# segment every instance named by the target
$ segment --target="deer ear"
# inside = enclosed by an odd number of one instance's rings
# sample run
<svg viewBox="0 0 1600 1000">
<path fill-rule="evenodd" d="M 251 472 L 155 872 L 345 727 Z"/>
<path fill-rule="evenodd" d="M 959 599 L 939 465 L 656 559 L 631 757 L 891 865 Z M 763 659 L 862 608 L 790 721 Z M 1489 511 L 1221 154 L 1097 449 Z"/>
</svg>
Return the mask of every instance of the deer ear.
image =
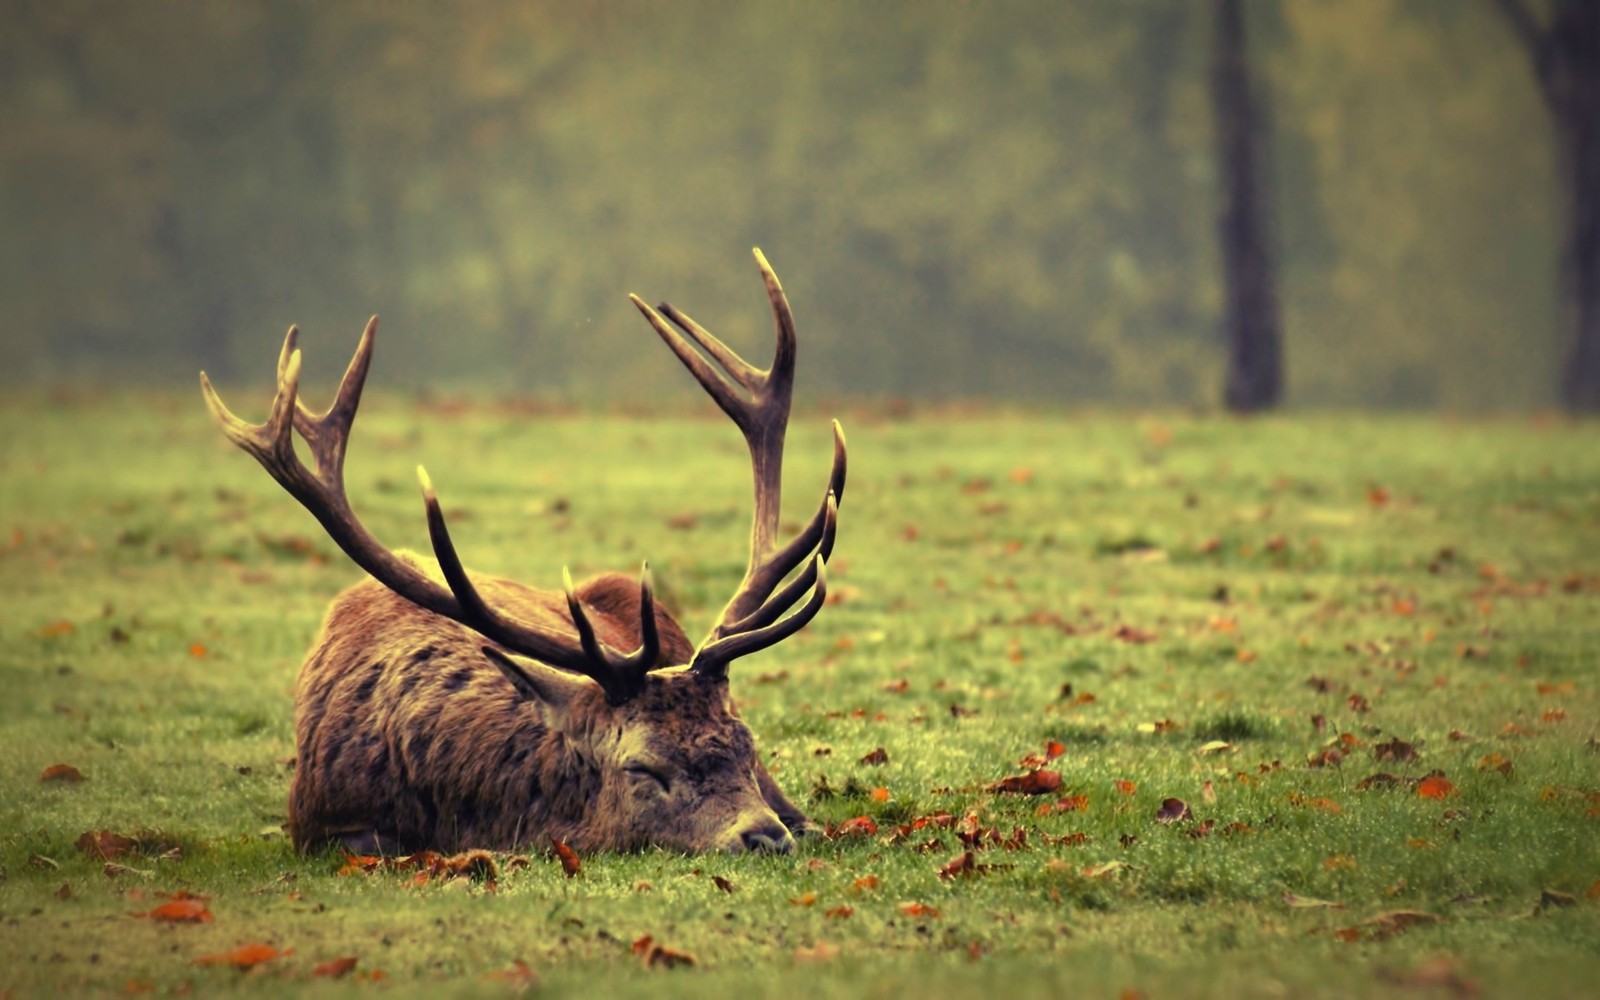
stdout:
<svg viewBox="0 0 1600 1000">
<path fill-rule="evenodd" d="M 551 709 L 560 710 L 594 683 L 586 678 L 531 660 L 515 661 L 495 647 L 484 646 L 481 651 L 494 664 L 525 699 L 536 701 Z"/>
</svg>

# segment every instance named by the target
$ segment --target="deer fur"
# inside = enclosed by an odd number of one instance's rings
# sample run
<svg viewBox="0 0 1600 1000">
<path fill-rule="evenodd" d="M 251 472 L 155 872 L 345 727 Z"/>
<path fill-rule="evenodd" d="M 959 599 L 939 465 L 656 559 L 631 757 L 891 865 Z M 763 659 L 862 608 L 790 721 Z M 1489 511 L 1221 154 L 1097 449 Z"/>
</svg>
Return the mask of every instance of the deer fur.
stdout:
<svg viewBox="0 0 1600 1000">
<path fill-rule="evenodd" d="M 485 653 L 482 635 L 418 607 L 370 578 L 339 594 L 300 673 L 296 702 L 297 765 L 291 793 L 289 827 L 295 846 L 304 851 L 336 838 L 353 849 L 394 851 L 481 848 L 509 850 L 558 838 L 580 851 L 631 850 L 651 845 L 691 851 L 785 850 L 806 819 L 779 791 L 759 759 L 749 730 L 735 715 L 725 684 L 703 682 L 683 671 L 653 671 L 643 694 L 621 706 L 609 705 L 598 684 L 527 660 L 518 665 L 547 681 L 548 691 L 520 690 Z M 602 641 L 619 649 L 638 645 L 639 587 L 626 575 L 608 572 L 583 583 L 576 591 Z M 526 620 L 571 632 L 564 595 L 490 577 L 476 577 L 484 596 Z M 687 663 L 695 650 L 677 622 L 659 605 L 656 610 L 663 665 Z M 628 773 L 629 762 L 642 760 L 672 781 L 671 794 L 662 795 L 653 777 Z"/>
</svg>

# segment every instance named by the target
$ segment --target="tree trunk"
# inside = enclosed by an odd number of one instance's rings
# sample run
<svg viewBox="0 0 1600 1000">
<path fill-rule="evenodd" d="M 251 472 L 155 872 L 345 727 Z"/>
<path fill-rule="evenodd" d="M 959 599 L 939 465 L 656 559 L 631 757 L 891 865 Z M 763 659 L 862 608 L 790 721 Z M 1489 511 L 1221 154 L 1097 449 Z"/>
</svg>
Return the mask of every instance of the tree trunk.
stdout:
<svg viewBox="0 0 1600 1000">
<path fill-rule="evenodd" d="M 1561 215 L 1567 228 L 1561 259 L 1560 289 L 1568 346 L 1561 382 L 1562 403 L 1573 413 L 1600 414 L 1600 4 L 1590 0 L 1557 0 L 1550 23 L 1541 27 L 1521 0 L 1499 0 L 1499 6 L 1529 55 L 1554 128 L 1563 198 Z"/>
<path fill-rule="evenodd" d="M 1270 207 L 1261 154 L 1266 145 L 1266 121 L 1257 106 L 1248 67 L 1241 0 L 1214 0 L 1215 27 L 1212 76 L 1213 112 L 1217 139 L 1221 205 L 1219 232 L 1225 288 L 1224 325 L 1228 355 L 1224 402 L 1233 412 L 1250 412 L 1271 408 L 1280 400 L 1282 385 L 1281 319 L 1269 225 Z"/>
</svg>

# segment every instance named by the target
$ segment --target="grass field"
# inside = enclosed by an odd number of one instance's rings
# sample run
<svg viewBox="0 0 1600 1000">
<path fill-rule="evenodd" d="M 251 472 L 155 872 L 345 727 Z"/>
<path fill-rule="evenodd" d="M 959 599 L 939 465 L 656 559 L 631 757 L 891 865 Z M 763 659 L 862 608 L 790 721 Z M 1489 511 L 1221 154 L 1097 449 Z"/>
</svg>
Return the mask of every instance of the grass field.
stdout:
<svg viewBox="0 0 1600 1000">
<path fill-rule="evenodd" d="M 407 871 L 342 874 L 339 853 L 297 856 L 282 837 L 296 671 L 330 598 L 359 575 L 298 507 L 212 427 L 196 394 L 11 398 L 0 405 L 0 939 L 0 997 L 134 993 L 494 995 L 534 988 L 546 996 L 1198 996 L 1597 996 L 1600 983 L 1600 426 L 1549 421 L 1291 415 L 1243 422 L 1185 416 L 845 412 L 852 467 L 830 579 L 836 601 L 796 639 L 733 667 L 734 690 L 781 784 L 825 825 L 870 816 L 877 833 L 810 839 L 791 857 L 590 856 L 574 878 L 536 844 L 525 865 L 502 856 L 497 882 L 417 880 Z M 359 419 L 348 474 L 354 506 L 389 545 L 427 546 L 411 468 L 427 464 L 469 564 L 538 584 L 651 559 L 660 591 L 694 637 L 707 626 L 743 571 L 749 502 L 743 443 L 722 419 L 557 415 L 375 397 Z M 817 501 L 829 459 L 825 414 L 797 414 L 789 437 L 788 511 L 797 518 Z M 986 791 L 1056 742 L 1060 789 L 1040 796 Z M 205 923 L 144 917 L 180 890 L 204 896 Z M 75 845 L 93 830 L 139 842 L 109 861 Z M 644 935 L 695 964 L 650 968 L 632 947 Z M 224 393 L 247 417 L 263 416 L 266 392 Z M 255 945 L 257 963 L 195 964 Z M 343 979 L 314 973 L 339 957 L 357 960 Z M 940 877 L 961 854 L 976 839 L 969 872 Z M 54 764 L 74 767 L 83 780 L 41 778 Z"/>
</svg>

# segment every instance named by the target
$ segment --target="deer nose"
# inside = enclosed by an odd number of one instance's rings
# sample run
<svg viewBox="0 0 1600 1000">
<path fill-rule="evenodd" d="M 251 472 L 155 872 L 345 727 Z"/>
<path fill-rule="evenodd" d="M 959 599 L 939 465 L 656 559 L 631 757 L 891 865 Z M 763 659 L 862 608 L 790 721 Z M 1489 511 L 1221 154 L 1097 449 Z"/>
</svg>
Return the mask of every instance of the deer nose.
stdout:
<svg viewBox="0 0 1600 1000">
<path fill-rule="evenodd" d="M 794 847 L 794 841 L 788 830 L 780 823 L 764 822 L 741 832 L 740 841 L 744 850 L 786 854 L 790 853 Z"/>
</svg>

